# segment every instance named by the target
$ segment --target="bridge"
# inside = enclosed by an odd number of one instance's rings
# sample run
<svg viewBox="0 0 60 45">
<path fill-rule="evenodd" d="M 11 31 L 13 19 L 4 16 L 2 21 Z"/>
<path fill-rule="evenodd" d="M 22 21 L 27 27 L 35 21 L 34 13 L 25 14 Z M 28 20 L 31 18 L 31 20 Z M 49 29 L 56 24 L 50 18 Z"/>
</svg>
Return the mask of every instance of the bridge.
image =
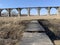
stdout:
<svg viewBox="0 0 60 45">
<path fill-rule="evenodd" d="M 6 17 L 12 17 L 11 12 L 11 10 L 15 9 L 19 12 L 18 13 L 17 17 L 21 17 L 19 18 L 24 20 L 25 18 L 25 20 L 30 19 L 60 19 L 60 7 L 25 7 L 23 8 L 0 8 L 0 17 L 2 17 L 1 13 L 3 10 L 7 10 L 8 12 L 8 16 Z M 40 15 L 40 10 L 43 8 L 47 9 L 48 13 L 49 14 L 44 15 Z M 56 8 L 57 12 L 55 15 L 51 15 L 50 12 L 51 8 Z M 30 13 L 31 9 L 36 9 L 37 11 L 37 15 L 31 15 Z M 27 15 L 25 16 L 24 14 L 22 17 L 21 13 L 22 9 L 26 9 L 27 11 Z"/>
</svg>

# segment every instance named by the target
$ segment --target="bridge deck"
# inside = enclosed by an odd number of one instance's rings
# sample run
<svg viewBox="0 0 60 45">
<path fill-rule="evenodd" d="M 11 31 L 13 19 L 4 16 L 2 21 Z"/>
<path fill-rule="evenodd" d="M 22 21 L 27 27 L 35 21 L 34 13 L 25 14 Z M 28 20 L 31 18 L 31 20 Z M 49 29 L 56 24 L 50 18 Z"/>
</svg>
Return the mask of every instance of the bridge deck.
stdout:
<svg viewBox="0 0 60 45">
<path fill-rule="evenodd" d="M 27 32 L 25 31 L 23 34 L 22 41 L 21 39 L 20 45 L 53 45 L 53 44 L 49 38 L 46 34 L 45 32 L 40 33 L 36 33 L 35 31 L 35 33 Z M 30 30 L 33 31 L 31 30 L 36 31 L 40 31 L 38 30 L 43 31 L 41 30 L 45 31 L 44 30 L 41 26 L 41 24 L 39 27 L 39 23 L 36 21 L 31 21 L 28 25 L 27 30 L 30 31 Z M 29 28 L 29 29 L 28 30 L 28 28 Z M 31 28 L 33 29 L 30 29 Z"/>
</svg>

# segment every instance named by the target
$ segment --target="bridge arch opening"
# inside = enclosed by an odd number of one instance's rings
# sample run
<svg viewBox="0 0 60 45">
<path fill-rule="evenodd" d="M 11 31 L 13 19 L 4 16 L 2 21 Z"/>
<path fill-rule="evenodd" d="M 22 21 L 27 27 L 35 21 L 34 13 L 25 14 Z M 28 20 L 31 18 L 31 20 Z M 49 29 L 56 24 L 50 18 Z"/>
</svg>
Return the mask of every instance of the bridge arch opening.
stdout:
<svg viewBox="0 0 60 45">
<path fill-rule="evenodd" d="M 34 16 L 38 15 L 37 10 L 38 9 L 31 9 L 30 11 L 30 15 L 33 16 Z"/>
<path fill-rule="evenodd" d="M 12 9 L 11 12 L 11 16 L 18 16 L 18 12 L 17 9 Z"/>
<path fill-rule="evenodd" d="M 40 15 L 47 15 L 48 13 L 47 9 L 45 8 L 41 8 L 40 13 Z"/>
<path fill-rule="evenodd" d="M 56 15 L 57 13 L 57 9 L 55 8 L 51 8 L 50 11 L 51 16 L 52 15 Z"/>
<path fill-rule="evenodd" d="M 22 9 L 21 12 L 21 16 L 27 16 L 28 14 L 27 9 Z"/>
<path fill-rule="evenodd" d="M 8 16 L 8 11 L 4 9 L 4 10 L 1 11 L 1 16 Z"/>
</svg>

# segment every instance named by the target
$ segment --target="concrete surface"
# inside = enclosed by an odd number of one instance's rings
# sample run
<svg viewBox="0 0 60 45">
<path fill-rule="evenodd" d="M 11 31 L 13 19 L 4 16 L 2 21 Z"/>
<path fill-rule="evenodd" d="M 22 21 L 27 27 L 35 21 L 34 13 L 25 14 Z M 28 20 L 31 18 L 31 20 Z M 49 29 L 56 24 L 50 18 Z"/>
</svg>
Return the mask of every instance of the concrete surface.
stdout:
<svg viewBox="0 0 60 45">
<path fill-rule="evenodd" d="M 53 44 L 49 38 L 45 33 L 29 33 L 25 32 L 23 35 L 23 37 L 21 41 L 20 45 L 53 45 Z"/>
<path fill-rule="evenodd" d="M 43 27 L 37 22 L 39 21 L 32 21 L 26 26 L 28 27 L 24 30 L 27 31 L 45 31 Z"/>
<path fill-rule="evenodd" d="M 34 32 L 35 33 L 29 32 L 25 32 L 28 31 L 45 31 L 43 27 L 40 25 L 39 24 L 37 21 L 32 21 L 26 26 L 28 27 L 24 30 L 26 30 L 23 34 L 22 40 L 20 41 L 20 45 L 53 45 L 52 41 L 51 41 L 45 32 L 40 33 Z"/>
</svg>

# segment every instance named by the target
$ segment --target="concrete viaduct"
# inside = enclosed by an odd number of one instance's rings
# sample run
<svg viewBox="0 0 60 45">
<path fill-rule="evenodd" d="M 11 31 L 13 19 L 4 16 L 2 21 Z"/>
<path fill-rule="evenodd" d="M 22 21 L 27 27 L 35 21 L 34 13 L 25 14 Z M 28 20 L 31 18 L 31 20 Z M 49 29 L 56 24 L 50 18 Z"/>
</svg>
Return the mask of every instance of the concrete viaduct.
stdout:
<svg viewBox="0 0 60 45">
<path fill-rule="evenodd" d="M 11 14 L 11 10 L 16 9 L 18 12 L 18 17 L 20 17 L 22 19 L 60 19 L 60 7 L 28 7 L 24 8 L 1 8 L 0 11 L 0 18 L 1 16 L 2 9 L 3 11 L 4 9 L 8 11 L 9 15 L 8 13 L 8 17 L 12 17 Z M 40 10 L 43 8 L 47 9 L 48 13 L 48 14 L 43 16 L 41 15 L 40 14 Z M 21 16 L 21 11 L 22 9 L 26 9 L 28 11 L 27 16 Z M 56 15 L 51 15 L 50 12 L 51 8 L 56 8 L 57 12 L 58 11 Z M 37 15 L 31 16 L 30 14 L 30 10 L 32 9 L 36 9 L 37 11 Z"/>
</svg>

